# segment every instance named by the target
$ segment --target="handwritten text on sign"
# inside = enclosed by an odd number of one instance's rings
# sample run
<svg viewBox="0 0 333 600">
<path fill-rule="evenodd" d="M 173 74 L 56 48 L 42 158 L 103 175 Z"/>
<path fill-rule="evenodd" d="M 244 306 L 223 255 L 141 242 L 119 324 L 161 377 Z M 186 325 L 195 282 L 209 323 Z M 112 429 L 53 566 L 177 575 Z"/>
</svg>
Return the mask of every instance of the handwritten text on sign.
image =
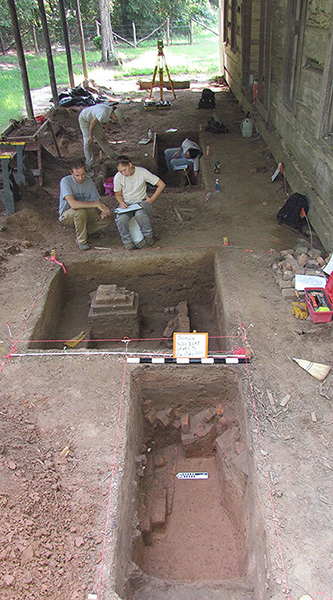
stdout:
<svg viewBox="0 0 333 600">
<path fill-rule="evenodd" d="M 208 333 L 177 333 L 175 332 L 173 336 L 173 356 L 176 358 L 206 358 L 208 351 Z"/>
</svg>

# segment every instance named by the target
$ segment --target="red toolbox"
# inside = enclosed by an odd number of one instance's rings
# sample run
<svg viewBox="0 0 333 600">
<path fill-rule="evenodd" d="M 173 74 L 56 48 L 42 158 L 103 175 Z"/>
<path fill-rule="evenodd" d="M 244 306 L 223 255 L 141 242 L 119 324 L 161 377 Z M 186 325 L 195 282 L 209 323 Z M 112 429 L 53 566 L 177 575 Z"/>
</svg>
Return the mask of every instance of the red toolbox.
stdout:
<svg viewBox="0 0 333 600">
<path fill-rule="evenodd" d="M 331 322 L 333 315 L 333 272 L 332 272 L 326 284 L 325 288 L 304 288 L 305 295 L 305 299 L 311 318 L 314 323 L 318 323 Z M 319 310 L 322 308 L 330 309 L 328 310 Z"/>
</svg>

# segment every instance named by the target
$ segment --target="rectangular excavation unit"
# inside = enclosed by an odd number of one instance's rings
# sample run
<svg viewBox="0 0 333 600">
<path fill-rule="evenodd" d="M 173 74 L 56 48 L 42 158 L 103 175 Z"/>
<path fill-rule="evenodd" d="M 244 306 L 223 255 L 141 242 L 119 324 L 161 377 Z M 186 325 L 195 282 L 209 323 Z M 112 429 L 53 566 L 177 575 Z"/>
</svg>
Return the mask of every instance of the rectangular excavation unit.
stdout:
<svg viewBox="0 0 333 600">
<path fill-rule="evenodd" d="M 265 533 L 261 522 L 253 476 L 253 468 L 248 446 L 243 405 L 241 374 L 236 368 L 167 367 L 151 368 L 136 370 L 132 377 L 129 434 L 121 503 L 121 520 L 118 526 L 118 544 L 116 572 L 117 592 L 123 600 L 196 600 L 204 597 L 222 600 L 257 600 L 266 598 L 265 577 Z"/>
<path fill-rule="evenodd" d="M 171 255 L 140 255 L 140 260 L 128 256 L 106 259 L 73 261 L 66 263 L 67 271 L 65 275 L 61 269 L 50 279 L 47 291 L 42 299 L 43 304 L 30 337 L 29 348 L 42 349 L 63 348 L 64 342 L 85 331 L 85 339 L 77 348 L 107 348 L 124 347 L 121 341 L 125 336 L 134 340 L 141 338 L 142 342 L 131 342 L 131 349 L 144 349 L 148 345 L 149 349 L 172 348 L 172 336 L 174 331 L 207 331 L 212 336 L 223 335 L 223 316 L 216 298 L 213 253 L 192 252 L 188 257 L 177 253 Z M 212 339 L 210 350 L 222 349 L 218 340 Z"/>
</svg>

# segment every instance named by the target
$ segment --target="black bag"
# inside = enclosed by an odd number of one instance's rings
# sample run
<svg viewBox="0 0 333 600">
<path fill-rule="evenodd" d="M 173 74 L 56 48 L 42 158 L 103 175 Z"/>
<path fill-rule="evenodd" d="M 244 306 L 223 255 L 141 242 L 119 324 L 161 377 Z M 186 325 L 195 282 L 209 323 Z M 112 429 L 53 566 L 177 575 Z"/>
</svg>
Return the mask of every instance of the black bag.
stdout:
<svg viewBox="0 0 333 600">
<path fill-rule="evenodd" d="M 207 88 L 206 88 L 204 89 L 203 89 L 201 98 L 198 103 L 198 108 L 202 108 L 211 109 L 215 108 L 215 93 L 211 90 Z"/>
<path fill-rule="evenodd" d="M 303 195 L 298 193 L 293 193 L 287 200 L 283 206 L 277 214 L 277 219 L 280 224 L 284 224 L 290 227 L 299 231 L 302 231 L 302 226 L 304 221 L 304 217 L 300 216 L 303 208 L 307 215 L 309 203 L 307 197 Z"/>
</svg>

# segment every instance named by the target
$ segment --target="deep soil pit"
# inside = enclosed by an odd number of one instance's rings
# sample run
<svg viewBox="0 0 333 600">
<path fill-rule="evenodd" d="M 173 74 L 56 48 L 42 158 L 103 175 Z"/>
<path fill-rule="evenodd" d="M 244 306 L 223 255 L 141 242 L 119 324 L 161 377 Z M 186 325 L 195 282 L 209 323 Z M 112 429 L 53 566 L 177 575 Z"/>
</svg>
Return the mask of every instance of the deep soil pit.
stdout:
<svg viewBox="0 0 333 600">
<path fill-rule="evenodd" d="M 170 148 L 176 148 L 180 147 L 182 142 L 187 138 L 199 144 L 199 136 L 197 132 L 190 131 L 185 133 L 156 134 L 156 141 L 155 156 L 156 166 L 156 170 L 161 178 L 165 181 L 168 187 L 174 189 L 182 189 L 185 187 L 192 189 L 184 172 L 185 171 L 168 171 L 167 168 L 164 153 L 165 149 Z M 193 189 L 197 189 L 197 186 L 193 186 Z"/>
<path fill-rule="evenodd" d="M 51 280 L 42 312 L 36 324 L 29 344 L 30 348 L 62 348 L 64 344 L 56 340 L 68 340 L 82 331 L 86 331 L 88 342 L 84 343 L 91 348 L 106 348 L 113 347 L 120 342 L 109 341 L 113 336 L 97 340 L 91 340 L 88 322 L 90 295 L 101 285 L 116 284 L 139 294 L 139 301 L 141 316 L 141 339 L 158 338 L 147 342 L 132 342 L 131 350 L 139 345 L 139 349 L 164 347 L 172 341 L 166 342 L 163 333 L 170 319 L 169 309 L 184 301 L 188 304 L 191 330 L 208 331 L 211 336 L 223 335 L 223 321 L 220 310 L 219 319 L 215 319 L 216 311 L 214 268 L 214 255 L 210 253 L 197 253 L 195 257 L 174 256 L 170 257 L 163 256 L 155 257 L 150 253 L 140 255 L 140 260 L 130 257 L 90 262 L 76 262 L 68 263 L 66 276 L 60 269 Z M 222 350 L 220 340 L 212 339 L 209 350 Z M 131 337 L 131 333 L 125 329 L 118 340 L 125 336 Z"/>
<path fill-rule="evenodd" d="M 235 598 L 253 598 L 254 577 L 259 578 L 263 562 L 258 555 L 260 546 L 254 538 L 262 536 L 262 526 L 255 522 L 251 478 L 251 460 L 247 449 L 240 372 L 232 368 L 204 370 L 198 368 L 146 370 L 133 377 L 131 386 L 132 410 L 129 428 L 130 434 L 127 467 L 130 471 L 134 460 L 133 473 L 136 477 L 136 485 L 123 493 L 128 496 L 136 489 L 136 513 L 131 553 L 133 562 L 137 565 L 126 584 L 120 582 L 118 593 L 127 600 L 140 600 L 148 597 L 165 598 L 178 597 L 167 594 L 169 582 L 173 581 L 182 597 L 194 598 L 198 596 L 184 593 L 183 585 L 194 584 L 198 590 L 204 582 L 206 592 L 217 588 L 237 591 Z M 197 472 L 208 471 L 208 480 L 180 480 L 175 475 L 180 472 Z M 121 527 L 121 535 L 126 536 L 126 527 Z M 252 572 L 254 563 L 256 567 L 255 577 Z M 166 583 L 161 592 L 161 581 Z"/>
</svg>

